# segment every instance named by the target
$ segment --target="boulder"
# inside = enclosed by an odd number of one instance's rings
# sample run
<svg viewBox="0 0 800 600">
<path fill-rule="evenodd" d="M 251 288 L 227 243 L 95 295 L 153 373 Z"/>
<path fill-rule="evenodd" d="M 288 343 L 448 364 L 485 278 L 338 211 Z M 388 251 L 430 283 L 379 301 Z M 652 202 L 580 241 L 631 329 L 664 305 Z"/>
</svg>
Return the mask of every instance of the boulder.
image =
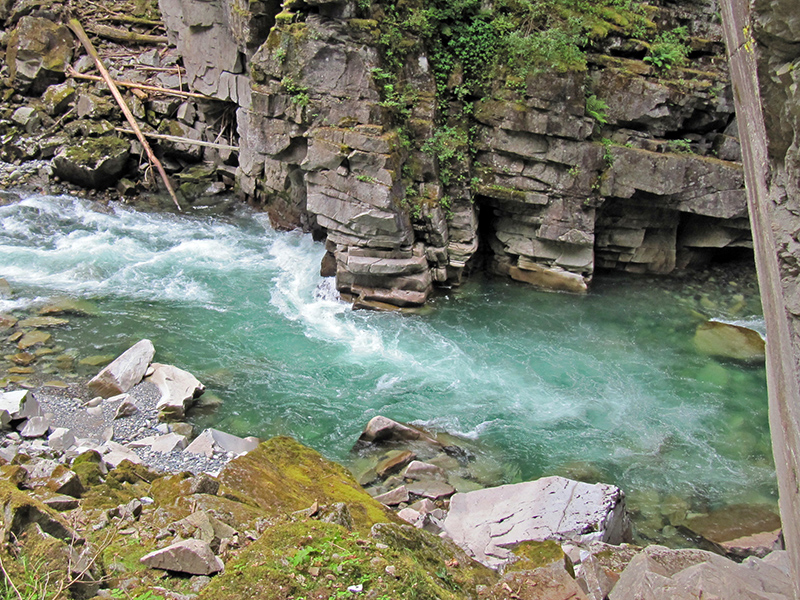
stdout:
<svg viewBox="0 0 800 600">
<path fill-rule="evenodd" d="M 21 426 L 20 434 L 23 438 L 30 439 L 42 437 L 48 434 L 50 427 L 50 420 L 44 416 L 32 416 Z"/>
<path fill-rule="evenodd" d="M 710 320 L 697 327 L 694 339 L 695 346 L 701 353 L 716 357 L 730 359 L 750 363 L 759 363 L 765 361 L 765 342 L 761 334 L 754 330 L 744 327 L 714 320 Z"/>
<path fill-rule="evenodd" d="M 75 436 L 70 429 L 61 427 L 53 429 L 53 430 L 48 437 L 48 443 L 51 449 L 58 451 L 64 451 L 66 450 L 75 444 L 76 440 Z"/>
<path fill-rule="evenodd" d="M 6 55 L 6 62 L 9 68 L 10 78 L 15 88 L 25 93 L 40 95 L 49 85 L 63 81 L 66 68 L 72 57 L 73 41 L 72 35 L 66 26 L 57 24 L 45 18 L 30 16 L 23 16 L 9 37 Z"/>
<path fill-rule="evenodd" d="M 587 600 L 587 597 L 576 581 L 567 570 L 564 560 L 559 560 L 533 570 L 508 573 L 502 581 L 493 586 L 491 598 L 504 598 L 535 600 Z"/>
<path fill-rule="evenodd" d="M 780 517 L 769 506 L 755 505 L 733 505 L 702 515 L 695 515 L 685 521 L 685 525 L 689 530 L 707 540 L 722 547 L 731 558 L 742 558 L 753 555 L 763 557 L 775 550 L 779 541 L 781 522 Z"/>
<path fill-rule="evenodd" d="M 65 180 L 83 187 L 92 188 L 102 188 L 113 186 L 122 175 L 127 165 L 130 154 L 130 144 L 127 140 L 111 135 L 105 135 L 100 137 L 85 138 L 64 147 L 53 159 L 53 166 L 55 174 Z"/>
<path fill-rule="evenodd" d="M 0 392 L 0 425 L 4 428 L 8 428 L 10 423 L 13 421 L 40 415 L 41 409 L 33 394 L 27 390 L 17 390 L 8 392 Z"/>
<path fill-rule="evenodd" d="M 129 394 L 124 394 L 114 416 L 114 420 L 131 416 L 137 413 L 139 410 L 135 402 L 131 399 Z"/>
<path fill-rule="evenodd" d="M 369 421 L 356 444 L 357 448 L 372 444 L 380 444 L 420 440 L 427 441 L 438 446 L 442 445 L 438 442 L 424 432 L 411 426 L 405 425 L 383 416 L 376 416 Z"/>
<path fill-rule="evenodd" d="M 404 485 L 374 497 L 375 500 L 389 506 L 397 505 L 409 501 L 409 494 L 407 489 Z"/>
<path fill-rule="evenodd" d="M 701 598 L 724 598 L 728 600 L 788 600 L 793 597 L 792 582 L 789 574 L 778 566 L 784 552 L 778 552 L 770 561 L 751 558 L 741 565 L 713 553 L 692 549 L 674 550 L 658 546 L 650 546 L 632 560 L 609 595 L 609 600 L 637 600 L 644 597 L 653 600 L 687 600 Z"/>
<path fill-rule="evenodd" d="M 443 481 L 447 481 L 447 476 L 443 468 L 433 464 L 414 460 L 408 465 L 402 474 L 404 478 L 419 480 L 437 479 Z"/>
<path fill-rule="evenodd" d="M 160 420 L 184 420 L 186 411 L 205 390 L 205 387 L 191 373 L 173 366 L 153 363 L 154 372 L 146 379 L 158 387 L 161 393 L 157 406 Z"/>
<path fill-rule="evenodd" d="M 76 540 L 77 536 L 66 520 L 32 496 L 16 489 L 9 482 L 0 482 L 0 499 L 3 518 L 3 539 L 19 539 L 22 533 L 32 524 L 36 524 L 46 533 L 58 539 L 70 542 Z"/>
<path fill-rule="evenodd" d="M 210 458 L 216 452 L 232 453 L 238 456 L 254 450 L 258 446 L 258 442 L 254 439 L 246 439 L 214 429 L 210 428 L 205 430 L 186 447 L 186 452 L 197 454 L 202 454 Z"/>
<path fill-rule="evenodd" d="M 423 480 L 407 484 L 406 487 L 409 493 L 434 500 L 450 496 L 455 493 L 455 488 L 447 483 L 439 480 Z"/>
<path fill-rule="evenodd" d="M 42 102 L 46 111 L 50 116 L 57 117 L 66 111 L 73 100 L 75 96 L 75 87 L 71 82 L 66 82 L 61 84 L 53 85 L 47 88 L 42 97 Z"/>
<path fill-rule="evenodd" d="M 177 450 L 181 450 L 185 448 L 188 442 L 185 436 L 174 433 L 168 433 L 168 434 L 156 437 L 151 446 L 151 449 L 156 452 L 167 453 Z"/>
<path fill-rule="evenodd" d="M 568 540 L 587 542 L 597 540 L 614 544 L 624 542 L 630 535 L 630 524 L 626 512 L 623 492 L 614 486 L 603 484 L 592 485 L 559 477 L 547 477 L 535 481 L 484 489 L 453 496 L 445 525 L 447 534 L 479 562 L 494 568 L 502 567 L 514 558 L 509 548 L 525 541 Z"/>
<path fill-rule="evenodd" d="M 141 558 L 140 562 L 148 567 L 194 575 L 210 575 L 223 570 L 224 566 L 221 560 L 214 555 L 208 542 L 196 539 L 191 539 L 178 542 L 167 547 L 150 553 Z"/>
<path fill-rule="evenodd" d="M 380 478 L 385 478 L 390 474 L 398 471 L 413 461 L 417 457 L 413 452 L 406 450 L 401 451 L 394 451 L 390 453 L 388 457 L 384 459 L 375 467 L 376 473 Z"/>
<path fill-rule="evenodd" d="M 135 344 L 102 370 L 86 385 L 92 392 L 106 398 L 127 392 L 135 385 L 141 381 L 155 353 L 152 341 L 144 339 Z"/>
</svg>

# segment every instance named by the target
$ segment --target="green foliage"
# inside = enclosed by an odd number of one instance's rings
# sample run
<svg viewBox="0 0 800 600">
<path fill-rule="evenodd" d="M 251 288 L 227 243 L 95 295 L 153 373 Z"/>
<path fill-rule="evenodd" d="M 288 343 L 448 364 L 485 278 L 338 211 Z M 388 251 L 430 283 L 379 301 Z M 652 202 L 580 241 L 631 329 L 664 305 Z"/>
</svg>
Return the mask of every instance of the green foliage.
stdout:
<svg viewBox="0 0 800 600">
<path fill-rule="evenodd" d="M 310 98 L 308 94 L 308 87 L 297 84 L 292 78 L 287 76 L 281 80 L 281 84 L 282 90 L 291 96 L 294 104 L 301 107 L 307 107 L 310 103 Z"/>
<path fill-rule="evenodd" d="M 660 33 L 650 47 L 648 55 L 643 60 L 649 63 L 659 69 L 668 70 L 676 66 L 680 66 L 686 63 L 689 52 L 689 48 L 686 42 L 688 35 L 686 27 L 679 27 L 669 31 Z"/>
<path fill-rule="evenodd" d="M 687 139 L 677 139 L 669 141 L 668 145 L 669 149 L 673 152 L 680 153 L 692 153 L 691 140 Z"/>
<path fill-rule="evenodd" d="M 600 140 L 604 148 L 603 159 L 608 169 L 614 165 L 615 159 L 613 152 L 612 154 L 611 148 L 614 144 L 613 141 L 607 138 L 604 138 Z"/>
<path fill-rule="evenodd" d="M 453 176 L 456 163 L 466 163 L 469 159 L 469 151 L 471 147 L 469 136 L 469 131 L 465 128 L 460 128 L 449 126 L 445 126 L 436 129 L 432 137 L 427 140 L 421 147 L 422 152 L 437 158 L 439 163 L 440 179 L 445 186 L 449 185 Z"/>
<path fill-rule="evenodd" d="M 603 100 L 599 98 L 594 94 L 592 94 L 586 97 L 586 114 L 596 120 L 599 124 L 604 125 L 608 122 L 607 119 L 606 112 L 609 108 L 607 103 Z"/>
<path fill-rule="evenodd" d="M 356 178 L 358 181 L 370 183 L 374 183 L 376 182 L 375 178 L 372 177 L 367 175 L 357 175 Z"/>
<path fill-rule="evenodd" d="M 55 590 L 50 587 L 50 573 L 43 573 L 42 564 L 32 564 L 23 556 L 18 563 L 21 568 L 21 575 L 14 577 L 7 573 L 0 583 L 0 600 L 45 600 L 53 597 Z"/>
</svg>

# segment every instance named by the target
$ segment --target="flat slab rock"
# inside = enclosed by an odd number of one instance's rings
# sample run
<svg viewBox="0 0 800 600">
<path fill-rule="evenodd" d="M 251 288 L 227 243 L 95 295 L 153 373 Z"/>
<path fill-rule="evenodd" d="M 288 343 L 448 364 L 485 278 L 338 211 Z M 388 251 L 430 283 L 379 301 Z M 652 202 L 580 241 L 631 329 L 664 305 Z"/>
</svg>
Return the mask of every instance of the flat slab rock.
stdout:
<svg viewBox="0 0 800 600">
<path fill-rule="evenodd" d="M 127 392 L 135 385 L 141 381 L 155 354 L 153 343 L 145 339 L 136 343 L 107 366 L 96 376 L 88 382 L 87 387 L 94 393 L 106 398 Z"/>
<path fill-rule="evenodd" d="M 593 485 L 558 477 L 548 477 L 533 481 L 457 494 L 452 497 L 449 512 L 445 522 L 445 531 L 450 538 L 478 561 L 492 568 L 500 568 L 512 559 L 510 548 L 524 541 L 569 540 L 588 543 L 596 540 L 618 545 L 630 537 L 630 525 L 625 509 L 624 494 L 618 487 L 604 484 Z"/>
</svg>

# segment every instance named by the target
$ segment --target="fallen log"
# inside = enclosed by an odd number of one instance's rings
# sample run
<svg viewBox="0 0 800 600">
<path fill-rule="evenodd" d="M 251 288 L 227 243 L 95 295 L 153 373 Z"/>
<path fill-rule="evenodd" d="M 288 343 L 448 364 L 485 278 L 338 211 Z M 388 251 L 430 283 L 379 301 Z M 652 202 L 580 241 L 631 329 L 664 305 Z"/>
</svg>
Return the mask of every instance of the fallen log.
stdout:
<svg viewBox="0 0 800 600">
<path fill-rule="evenodd" d="M 167 44 L 169 39 L 165 36 L 159 36 L 137 33 L 129 30 L 98 24 L 96 24 L 89 27 L 89 31 L 98 36 L 107 39 L 118 42 L 140 44 Z"/>
<path fill-rule="evenodd" d="M 189 138 L 164 134 L 151 133 L 147 132 L 142 132 L 145 137 L 186 144 L 212 148 L 222 150 L 239 151 L 239 147 L 235 146 L 200 140 L 196 140 Z M 131 134 L 135 134 L 135 131 L 119 127 L 114 129 L 120 133 Z"/>
<path fill-rule="evenodd" d="M 76 18 L 69 19 L 68 26 L 73 32 L 93 59 L 97 68 L 132 128 L 143 147 L 148 158 L 158 171 L 172 199 L 178 210 L 182 211 L 177 197 L 163 166 L 153 152 L 120 92 L 108 72 L 103 62 L 83 28 L 81 24 Z"/>
<path fill-rule="evenodd" d="M 134 82 L 119 80 L 111 80 L 118 86 L 165 94 L 180 97 L 201 99 L 204 100 L 216 100 L 215 98 L 192 92 L 189 92 Z M 73 78 L 94 81 L 104 81 L 103 77 L 79 73 L 69 66 L 67 70 L 67 75 Z"/>
</svg>

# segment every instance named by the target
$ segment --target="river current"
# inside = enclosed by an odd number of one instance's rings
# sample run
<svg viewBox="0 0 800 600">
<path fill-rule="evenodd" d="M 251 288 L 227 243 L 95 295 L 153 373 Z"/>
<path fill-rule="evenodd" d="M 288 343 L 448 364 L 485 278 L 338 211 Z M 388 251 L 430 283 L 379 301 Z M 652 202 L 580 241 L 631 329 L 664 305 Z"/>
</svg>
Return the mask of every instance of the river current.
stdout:
<svg viewBox="0 0 800 600">
<path fill-rule="evenodd" d="M 764 369 L 721 362 L 698 353 L 692 343 L 699 305 L 708 316 L 743 319 L 760 326 L 757 292 L 739 294 L 724 284 L 703 295 L 678 283 L 611 276 L 597 277 L 592 293 L 585 297 L 540 292 L 503 280 L 477 279 L 433 299 L 430 309 L 410 315 L 355 311 L 337 298 L 332 281 L 318 276 L 323 246 L 302 233 L 273 231 L 265 215 L 243 210 L 225 218 L 143 213 L 119 206 L 106 209 L 72 197 L 29 196 L 20 203 L 0 207 L 0 274 L 15 290 L 14 298 L 0 301 L 0 313 L 20 310 L 57 295 L 91 300 L 100 310 L 97 316 L 75 319 L 57 334 L 58 342 L 77 357 L 118 353 L 145 336 L 155 343 L 158 361 L 175 364 L 194 373 L 225 404 L 200 422 L 241 435 L 292 435 L 332 459 L 352 465 L 350 449 L 367 420 L 379 414 L 446 432 L 477 449 L 482 468 L 499 483 L 559 474 L 613 482 L 627 491 L 633 506 L 675 495 L 687 499 L 692 508 L 775 501 L 775 486 L 768 427 Z"/>
</svg>

